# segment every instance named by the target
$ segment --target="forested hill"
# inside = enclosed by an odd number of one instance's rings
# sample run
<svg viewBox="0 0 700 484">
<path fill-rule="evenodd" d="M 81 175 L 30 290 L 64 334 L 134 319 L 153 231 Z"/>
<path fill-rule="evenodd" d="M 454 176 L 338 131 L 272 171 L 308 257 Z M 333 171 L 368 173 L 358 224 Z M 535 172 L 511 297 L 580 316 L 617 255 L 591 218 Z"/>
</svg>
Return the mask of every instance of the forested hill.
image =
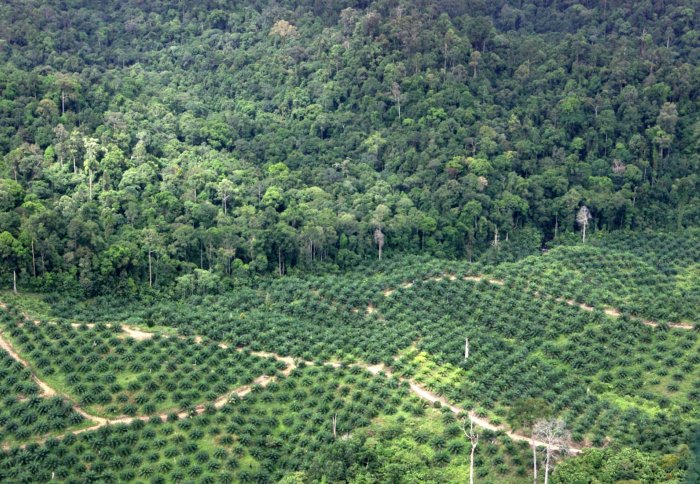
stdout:
<svg viewBox="0 0 700 484">
<path fill-rule="evenodd" d="M 0 274 L 3 287 L 11 283 L 14 270 L 25 287 L 95 292 L 119 286 L 130 289 L 168 286 L 174 282 L 213 285 L 253 272 L 279 272 L 325 264 L 347 267 L 384 253 L 415 252 L 451 257 L 477 257 L 498 234 L 512 241 L 527 232 L 530 246 L 577 229 L 576 213 L 583 204 L 591 210 L 591 229 L 679 228 L 700 223 L 698 180 L 700 137 L 700 18 L 697 1 L 349 1 L 169 1 L 5 0 L 0 8 Z"/>
</svg>

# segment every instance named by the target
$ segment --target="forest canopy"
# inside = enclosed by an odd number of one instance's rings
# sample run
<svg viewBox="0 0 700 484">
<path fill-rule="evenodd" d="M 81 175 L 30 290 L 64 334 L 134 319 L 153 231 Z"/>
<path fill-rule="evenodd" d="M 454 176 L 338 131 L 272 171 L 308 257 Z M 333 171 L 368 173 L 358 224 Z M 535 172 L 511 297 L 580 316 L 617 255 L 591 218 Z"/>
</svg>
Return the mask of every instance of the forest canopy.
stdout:
<svg viewBox="0 0 700 484">
<path fill-rule="evenodd" d="M 700 136 L 700 39 L 697 3 L 690 0 L 582 2 L 558 1 L 266 1 L 240 2 L 7 0 L 0 7 L 0 285 L 10 286 L 14 272 L 23 286 L 91 295 L 118 288 L 129 292 L 170 287 L 177 282 L 215 288 L 251 274 L 350 267 L 391 253 L 420 253 L 441 257 L 477 259 L 500 240 L 525 255 L 583 228 L 577 216 L 585 205 L 590 214 L 587 230 L 681 229 L 700 223 L 698 184 Z"/>
</svg>

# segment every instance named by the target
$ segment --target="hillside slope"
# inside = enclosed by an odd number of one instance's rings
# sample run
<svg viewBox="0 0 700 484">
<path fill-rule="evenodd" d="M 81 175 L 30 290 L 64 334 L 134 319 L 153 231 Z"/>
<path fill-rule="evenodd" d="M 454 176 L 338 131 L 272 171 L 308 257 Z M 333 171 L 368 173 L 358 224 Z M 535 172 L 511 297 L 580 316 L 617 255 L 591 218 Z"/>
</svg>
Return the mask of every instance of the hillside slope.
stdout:
<svg viewBox="0 0 700 484">
<path fill-rule="evenodd" d="M 577 230 L 576 213 L 585 204 L 592 213 L 589 231 L 597 228 L 684 227 L 699 222 L 698 183 L 698 62 L 700 58 L 697 5 L 695 1 L 578 3 L 574 2 L 284 1 L 124 2 L 9 0 L 0 7 L 0 221 L 1 285 L 9 286 L 16 271 L 20 285 L 93 294 L 117 288 L 127 292 L 172 286 L 223 287 L 248 274 L 316 268 L 320 265 L 347 267 L 378 256 L 378 250 L 469 257 L 484 251 L 497 232 L 503 241 L 531 227 L 530 247 L 565 231 Z"/>
</svg>

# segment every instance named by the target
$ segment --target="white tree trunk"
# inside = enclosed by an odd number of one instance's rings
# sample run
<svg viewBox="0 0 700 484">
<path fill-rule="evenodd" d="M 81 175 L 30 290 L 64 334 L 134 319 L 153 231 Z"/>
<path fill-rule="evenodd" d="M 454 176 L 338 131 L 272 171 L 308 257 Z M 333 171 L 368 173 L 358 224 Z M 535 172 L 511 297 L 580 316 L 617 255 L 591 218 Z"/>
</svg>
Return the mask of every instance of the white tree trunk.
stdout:
<svg viewBox="0 0 700 484">
<path fill-rule="evenodd" d="M 34 245 L 34 241 L 33 238 L 31 242 L 32 255 L 32 259 L 33 275 L 35 279 L 36 277 L 36 269 L 35 254 Z"/>
<path fill-rule="evenodd" d="M 462 423 L 462 429 L 465 436 L 469 439 L 471 443 L 470 462 L 470 484 L 474 484 L 474 458 L 475 450 L 478 444 L 479 438 L 479 434 L 474 431 L 474 422 L 468 416 L 463 418 Z M 470 426 L 469 431 L 467 431 L 466 426 L 466 422 L 469 418 Z"/>
<path fill-rule="evenodd" d="M 537 466 L 537 454 L 535 442 L 534 438 L 534 434 L 532 438 L 533 461 L 533 473 L 534 477 L 533 482 L 536 484 L 537 482 L 538 473 Z"/>
<path fill-rule="evenodd" d="M 17 293 L 16 276 L 16 270 L 13 270 L 13 290 L 15 294 Z"/>
<path fill-rule="evenodd" d="M 473 443 L 471 448 L 470 459 L 470 484 L 474 484 L 474 457 L 475 451 L 477 444 Z"/>
<path fill-rule="evenodd" d="M 564 420 L 554 419 L 547 420 L 543 419 L 535 423 L 533 427 L 533 440 L 535 436 L 545 443 L 546 447 L 545 462 L 545 470 L 544 483 L 548 484 L 549 480 L 549 473 L 551 465 L 553 461 L 555 452 L 565 452 L 567 443 L 571 437 L 570 432 L 566 429 Z"/>
<path fill-rule="evenodd" d="M 467 337 L 465 340 L 465 348 L 464 359 L 467 360 L 469 356 L 469 341 Z"/>
<path fill-rule="evenodd" d="M 148 253 L 149 273 L 149 287 L 152 287 L 152 263 L 151 250 L 149 250 Z"/>
<path fill-rule="evenodd" d="M 278 245 L 278 270 L 280 278 L 282 275 L 283 277 L 283 268 L 281 252 L 281 249 Z"/>
</svg>

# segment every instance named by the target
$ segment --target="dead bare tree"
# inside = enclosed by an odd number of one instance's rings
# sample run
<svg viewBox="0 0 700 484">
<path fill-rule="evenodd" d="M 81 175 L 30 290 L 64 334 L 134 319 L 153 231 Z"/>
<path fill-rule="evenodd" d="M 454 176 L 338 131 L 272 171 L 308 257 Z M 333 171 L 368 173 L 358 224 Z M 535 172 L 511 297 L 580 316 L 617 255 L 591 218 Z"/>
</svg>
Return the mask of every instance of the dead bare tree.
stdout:
<svg viewBox="0 0 700 484">
<path fill-rule="evenodd" d="M 474 456 L 477 445 L 478 445 L 479 435 L 478 433 L 474 431 L 474 422 L 467 416 L 462 419 L 462 429 L 465 436 L 469 439 L 471 443 L 470 460 L 470 484 L 474 484 Z M 467 430 L 467 420 L 469 420 L 469 430 Z"/>
<path fill-rule="evenodd" d="M 548 484 L 548 478 L 550 469 L 555 457 L 555 453 L 566 453 L 567 449 L 567 444 L 570 439 L 570 432 L 566 429 L 566 425 L 564 421 L 560 419 L 541 419 L 534 424 L 533 433 L 538 439 L 545 443 L 545 471 L 544 484 Z"/>
<path fill-rule="evenodd" d="M 577 214 L 576 219 L 577 223 L 581 226 L 582 232 L 582 238 L 583 242 L 585 244 L 587 227 L 589 223 L 592 218 L 590 211 L 584 204 L 579 210 Z"/>
<path fill-rule="evenodd" d="M 377 227 L 374 232 L 374 240 L 377 245 L 378 249 L 378 259 L 381 260 L 382 258 L 382 251 L 384 244 L 385 238 L 384 234 L 381 229 Z"/>
<path fill-rule="evenodd" d="M 337 413 L 335 413 L 332 418 L 332 422 L 333 436 L 335 440 L 337 437 Z"/>
<path fill-rule="evenodd" d="M 468 359 L 469 355 L 469 340 L 467 337 L 465 340 L 465 348 L 464 357 L 465 361 Z"/>
</svg>

